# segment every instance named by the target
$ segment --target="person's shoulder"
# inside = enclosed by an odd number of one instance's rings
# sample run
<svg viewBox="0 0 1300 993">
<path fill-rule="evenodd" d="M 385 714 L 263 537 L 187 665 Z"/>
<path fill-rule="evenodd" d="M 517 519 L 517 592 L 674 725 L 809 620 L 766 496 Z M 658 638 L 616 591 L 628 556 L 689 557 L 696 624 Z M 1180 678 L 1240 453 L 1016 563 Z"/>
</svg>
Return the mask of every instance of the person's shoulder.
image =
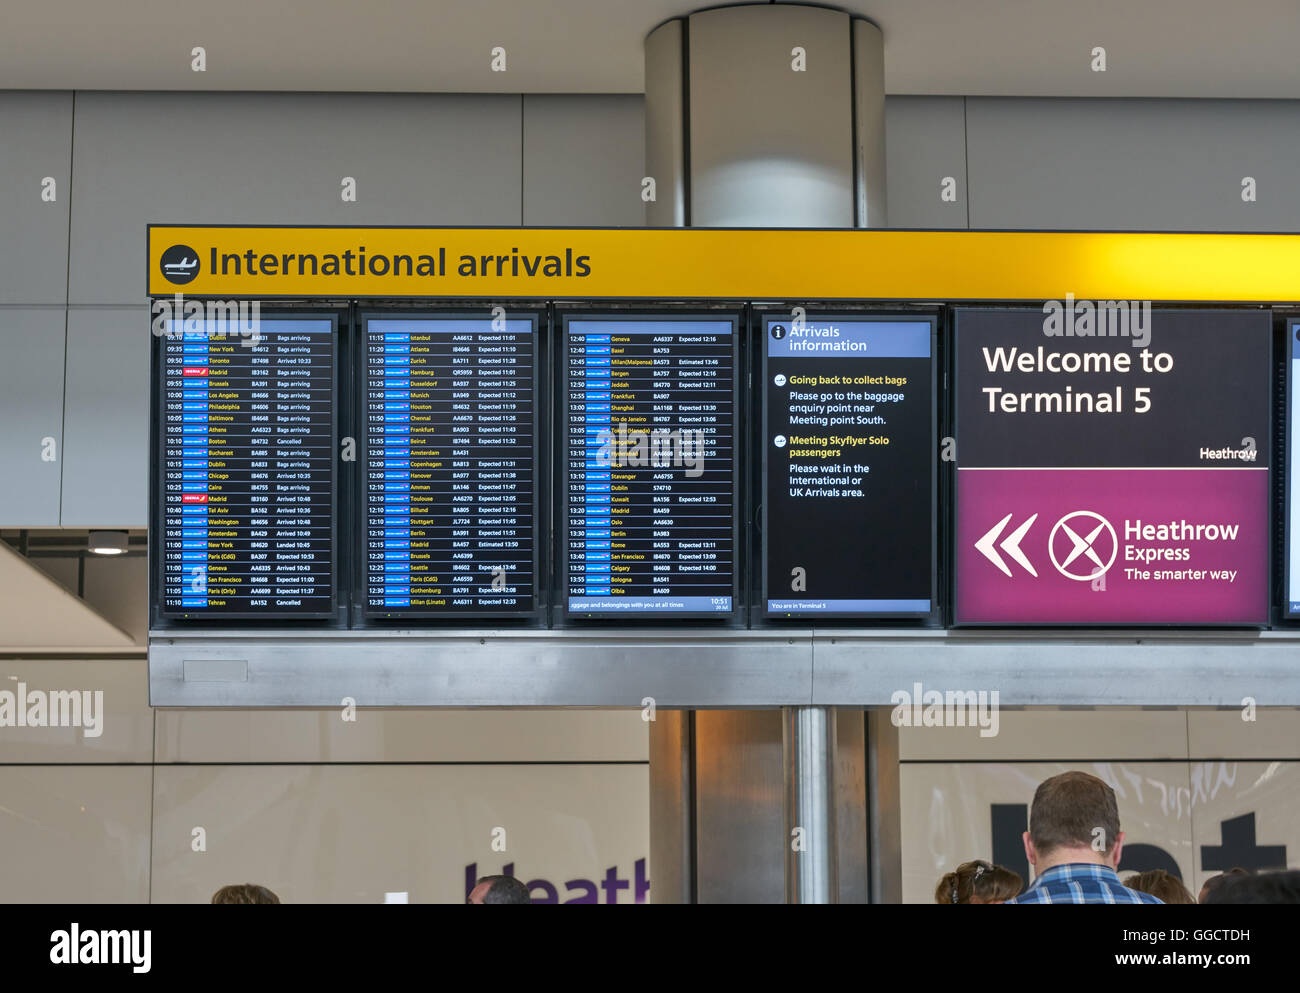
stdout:
<svg viewBox="0 0 1300 993">
<path fill-rule="evenodd" d="M 1030 904 L 1041 904 L 1051 902 L 1044 895 L 1043 887 L 1034 887 L 1027 890 L 1003 902 L 1006 904 L 1025 905 Z"/>
</svg>

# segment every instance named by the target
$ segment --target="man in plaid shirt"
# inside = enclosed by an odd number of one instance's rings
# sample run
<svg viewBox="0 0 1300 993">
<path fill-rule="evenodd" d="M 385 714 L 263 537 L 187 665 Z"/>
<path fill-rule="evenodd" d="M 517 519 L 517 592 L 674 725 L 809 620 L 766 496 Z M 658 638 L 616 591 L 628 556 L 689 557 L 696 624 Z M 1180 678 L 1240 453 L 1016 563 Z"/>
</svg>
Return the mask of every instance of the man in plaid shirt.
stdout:
<svg viewBox="0 0 1300 993">
<path fill-rule="evenodd" d="M 1029 830 L 1023 836 L 1026 855 L 1036 874 L 1033 882 L 1022 894 L 1005 902 L 1012 904 L 1106 904 L 1163 903 L 1157 897 L 1124 887 L 1115 871 L 1120 862 L 1123 839 L 1114 791 L 1104 781 L 1083 772 L 1069 772 L 1047 779 L 1036 789 L 1030 812 Z"/>
</svg>

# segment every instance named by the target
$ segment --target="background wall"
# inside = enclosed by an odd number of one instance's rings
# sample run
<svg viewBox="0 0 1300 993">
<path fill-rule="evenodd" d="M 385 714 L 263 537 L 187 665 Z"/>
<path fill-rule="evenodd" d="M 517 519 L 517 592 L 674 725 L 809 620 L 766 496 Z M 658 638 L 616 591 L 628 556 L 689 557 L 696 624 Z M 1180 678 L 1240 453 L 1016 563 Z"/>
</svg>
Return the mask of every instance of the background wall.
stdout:
<svg viewBox="0 0 1300 993">
<path fill-rule="evenodd" d="M 1176 872 L 1195 895 L 1207 878 L 1235 865 L 1253 869 L 1300 865 L 1300 711 L 1289 710 L 1256 711 L 1254 721 L 1243 720 L 1242 711 L 1111 710 L 1107 711 L 1036 710 L 1001 714 L 998 736 L 982 739 L 975 728 L 904 728 L 900 730 L 904 902 L 932 904 L 938 879 L 961 863 L 981 857 L 1013 868 L 1030 881 L 1020 835 L 1027 827 L 1027 810 L 1039 781 L 1068 770 L 1082 770 L 1105 780 L 1116 792 L 1124 841 L 1120 875 L 1161 867 Z"/>
<path fill-rule="evenodd" d="M 0 729 L 0 902 L 206 902 L 220 885 L 252 881 L 271 887 L 287 902 L 384 902 L 388 893 L 402 893 L 410 903 L 463 903 L 466 877 L 512 871 L 535 886 L 533 896 L 566 902 L 596 894 L 595 902 L 645 902 L 648 867 L 648 782 L 645 727 L 639 712 L 357 711 L 355 721 L 344 721 L 342 711 L 234 712 L 150 710 L 143 659 L 77 660 L 0 660 L 0 689 L 103 691 L 102 735 L 88 739 L 79 728 Z"/>
<path fill-rule="evenodd" d="M 130 637 L 119 658 L 33 658 L 30 626 L 0 614 L 0 688 L 103 690 L 106 712 L 103 735 L 89 740 L 74 728 L 0 728 L 0 901 L 205 901 L 221 884 L 252 880 L 272 887 L 286 900 L 383 902 L 387 893 L 406 893 L 411 902 L 463 902 L 466 866 L 485 876 L 511 864 L 520 878 L 549 882 L 558 900 L 585 899 L 597 884 L 599 901 L 633 902 L 648 849 L 647 734 L 639 712 L 362 711 L 349 723 L 339 713 L 154 711 L 147 706 L 145 559 L 88 560 L 81 576 L 75 559 L 36 556 L 32 561 Z M 0 92 L 0 528 L 144 527 L 147 513 L 148 323 L 141 268 L 147 222 L 398 224 L 640 224 L 643 128 L 641 96 L 470 96 Z M 340 200 L 342 177 L 356 179 L 357 203 Z M 46 437 L 57 442 L 57 462 L 40 458 Z M 59 645 L 64 625 L 51 624 L 46 645 Z M 54 201 L 41 200 L 44 177 L 54 178 Z"/>
<path fill-rule="evenodd" d="M 0 91 L 0 396 L 0 527 L 144 527 L 147 513 L 148 347 L 143 271 L 145 225 L 150 222 L 362 224 L 642 225 L 640 181 L 645 169 L 642 96 L 563 96 L 40 92 Z M 893 227 L 1299 231 L 1300 101 L 901 97 L 887 100 L 888 216 Z M 358 202 L 340 200 L 342 178 L 356 179 Z M 41 459 L 45 438 L 58 441 L 58 461 Z M 1255 180 L 1257 200 L 1241 200 L 1245 177 Z M 41 200 L 46 176 L 54 181 L 54 201 Z"/>
<path fill-rule="evenodd" d="M 148 325 L 143 275 L 145 225 L 150 222 L 374 224 L 641 225 L 644 101 L 640 96 L 394 95 L 0 91 L 0 528 L 145 527 L 148 435 Z M 632 878 L 647 849 L 646 731 L 638 712 L 363 712 L 346 724 L 337 712 L 174 712 L 149 710 L 144 656 L 144 560 L 90 562 L 82 577 L 71 559 L 36 562 L 126 634 L 114 657 L 48 658 L 0 623 L 0 687 L 103 689 L 107 714 L 103 736 L 84 740 L 75 729 L 0 729 L 0 851 L 6 852 L 0 900 L 204 900 L 221 883 L 257 880 L 296 900 L 381 902 L 387 892 L 407 892 L 411 901 L 460 901 L 465 865 L 494 873 L 511 858 L 524 879 L 545 878 L 567 899 L 566 879 Z M 891 97 L 887 102 L 888 213 L 891 226 L 1275 231 L 1300 229 L 1300 102 L 971 98 Z M 926 899 L 946 864 L 989 854 L 988 805 L 1029 801 L 1035 781 L 1066 763 L 1107 763 L 1149 780 L 1140 810 L 1124 799 L 1123 817 L 1164 842 L 1193 875 L 1192 848 L 1211 835 L 1221 810 L 1192 790 L 1198 776 L 1226 777 L 1276 799 L 1260 819 L 1300 857 L 1293 810 L 1300 737 L 1292 715 L 1247 748 L 1214 715 L 1137 712 L 1066 716 L 1004 715 L 1003 735 L 986 749 L 905 735 L 904 810 L 909 899 Z M 358 202 L 340 200 L 342 178 L 356 179 Z M 506 827 L 506 852 L 492 850 L 491 828 Z M 1259 200 L 1242 202 L 1241 181 L 1255 178 Z M 204 828 L 206 851 L 194 851 L 194 828 Z M 1042 755 L 1042 740 L 1060 741 L 1063 750 Z M 1190 803 L 1167 808 L 1185 788 Z M 42 459 L 53 438 L 58 458 Z"/>
</svg>

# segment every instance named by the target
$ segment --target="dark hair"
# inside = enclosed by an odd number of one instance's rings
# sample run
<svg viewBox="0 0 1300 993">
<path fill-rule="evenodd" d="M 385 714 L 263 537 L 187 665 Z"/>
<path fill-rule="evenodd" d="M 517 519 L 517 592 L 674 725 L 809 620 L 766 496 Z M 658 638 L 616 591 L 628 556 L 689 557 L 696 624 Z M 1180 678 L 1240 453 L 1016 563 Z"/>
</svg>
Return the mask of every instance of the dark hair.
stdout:
<svg viewBox="0 0 1300 993">
<path fill-rule="evenodd" d="M 975 860 L 961 865 L 953 872 L 947 873 L 942 877 L 935 890 L 935 901 L 939 904 L 970 904 L 975 896 L 985 903 L 1007 900 L 1017 895 L 1022 887 L 1022 878 L 1012 870 L 980 860 Z"/>
<path fill-rule="evenodd" d="M 1239 876 L 1249 875 L 1250 871 L 1241 867 L 1233 867 L 1225 872 L 1208 878 L 1202 885 L 1200 903 L 1208 902 L 1208 894 L 1228 879 Z"/>
<path fill-rule="evenodd" d="M 1160 899 L 1164 904 L 1197 904 L 1196 899 L 1177 877 L 1162 869 L 1155 869 L 1130 876 L 1122 882 L 1125 887 L 1152 895 Z"/>
<path fill-rule="evenodd" d="M 1255 874 L 1229 875 L 1208 891 L 1205 904 L 1300 904 L 1300 870 L 1284 870 Z"/>
<path fill-rule="evenodd" d="M 487 883 L 491 884 L 482 901 L 485 904 L 530 904 L 531 900 L 528 888 L 520 881 L 513 876 L 496 875 L 484 877 L 478 880 L 479 884 Z"/>
<path fill-rule="evenodd" d="M 1099 828 L 1104 847 L 1098 851 L 1108 852 L 1112 850 L 1120 830 L 1116 797 L 1111 787 L 1097 777 L 1078 771 L 1071 771 L 1046 779 L 1037 788 L 1031 806 L 1029 824 L 1030 838 L 1041 857 L 1060 847 L 1093 846 Z"/>
<path fill-rule="evenodd" d="M 211 900 L 211 904 L 281 904 L 280 900 L 274 892 L 263 886 L 249 883 L 224 886 L 215 892 Z"/>
</svg>

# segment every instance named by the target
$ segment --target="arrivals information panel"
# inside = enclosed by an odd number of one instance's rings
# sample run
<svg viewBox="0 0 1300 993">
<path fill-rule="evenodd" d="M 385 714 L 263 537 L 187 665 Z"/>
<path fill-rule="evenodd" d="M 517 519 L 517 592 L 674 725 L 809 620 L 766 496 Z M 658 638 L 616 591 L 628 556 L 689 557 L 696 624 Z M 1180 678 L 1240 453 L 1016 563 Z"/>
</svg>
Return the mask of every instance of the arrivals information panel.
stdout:
<svg viewBox="0 0 1300 993">
<path fill-rule="evenodd" d="M 365 613 L 377 617 L 525 614 L 534 608 L 536 585 L 536 388 L 535 384 L 536 316 L 520 318 L 421 317 L 409 318 L 368 317 L 364 322 L 366 450 L 365 481 Z"/>
<path fill-rule="evenodd" d="M 262 320 L 254 333 L 216 332 L 212 323 L 199 330 L 184 330 L 180 322 L 172 322 L 160 345 L 159 477 L 162 542 L 160 582 L 163 614 L 173 617 L 330 617 L 334 607 L 335 425 L 334 402 L 335 327 L 332 319 Z"/>
<path fill-rule="evenodd" d="M 734 604 L 736 535 L 735 320 L 729 317 L 661 318 L 642 316 L 566 317 L 563 340 L 565 452 L 562 481 L 565 516 L 566 605 L 570 614 L 585 616 L 667 615 L 672 616 L 717 616 L 731 613 Z"/>
<path fill-rule="evenodd" d="M 765 611 L 768 616 L 917 616 L 931 612 L 934 586 L 935 412 L 933 361 L 934 320 L 920 317 L 840 318 L 812 315 L 793 323 L 788 316 L 764 318 L 764 523 Z"/>
</svg>

